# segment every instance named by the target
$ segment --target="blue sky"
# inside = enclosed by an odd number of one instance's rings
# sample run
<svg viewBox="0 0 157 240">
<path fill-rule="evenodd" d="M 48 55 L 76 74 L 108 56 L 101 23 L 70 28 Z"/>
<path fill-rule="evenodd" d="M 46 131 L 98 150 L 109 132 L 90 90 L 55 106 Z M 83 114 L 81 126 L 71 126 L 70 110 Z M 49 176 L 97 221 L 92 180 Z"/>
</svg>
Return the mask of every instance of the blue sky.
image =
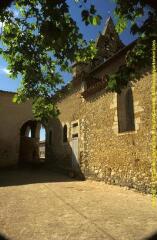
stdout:
<svg viewBox="0 0 157 240">
<path fill-rule="evenodd" d="M 40 141 L 41 141 L 45 140 L 46 135 L 45 128 L 43 127 L 41 127 L 40 132 Z"/>
<path fill-rule="evenodd" d="M 78 4 L 77 2 L 76 4 L 74 0 L 67 0 L 68 3 L 70 7 L 70 11 L 72 16 L 77 23 L 83 35 L 86 40 L 95 40 L 99 34 L 103 29 L 105 25 L 106 20 L 110 15 L 113 19 L 114 23 L 116 23 L 116 18 L 115 20 L 114 13 L 115 5 L 114 0 L 89 0 L 90 4 L 94 4 L 95 5 L 98 12 L 102 17 L 103 18 L 100 26 L 86 26 L 81 20 L 81 10 L 82 9 L 78 8 Z M 20 76 L 18 79 L 14 80 L 9 78 L 9 72 L 7 69 L 7 64 L 1 56 L 0 59 L 0 90 L 15 91 L 16 91 L 20 83 Z M 120 36 L 121 39 L 126 46 L 136 38 L 130 34 L 129 28 L 123 32 Z M 72 78 L 70 74 L 66 73 L 63 73 L 63 77 L 66 83 L 67 82 Z M 40 140 L 44 140 L 45 138 L 45 130 L 41 128 Z"/>
</svg>

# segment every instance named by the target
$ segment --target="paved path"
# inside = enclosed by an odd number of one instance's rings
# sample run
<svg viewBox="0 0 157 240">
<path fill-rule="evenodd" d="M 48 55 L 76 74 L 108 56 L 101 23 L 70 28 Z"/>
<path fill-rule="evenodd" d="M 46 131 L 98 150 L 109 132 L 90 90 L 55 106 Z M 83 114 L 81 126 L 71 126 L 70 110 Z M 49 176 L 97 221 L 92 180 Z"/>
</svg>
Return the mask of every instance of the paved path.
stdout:
<svg viewBox="0 0 157 240">
<path fill-rule="evenodd" d="M 152 209 L 151 202 L 151 196 L 139 193 L 116 186 L 112 186 L 99 182 L 89 181 L 74 181 L 65 177 L 52 173 L 49 171 L 33 170 L 35 171 L 16 171 L 0 172 L 0 234 L 4 234 L 9 240 L 104 240 L 129 240 L 144 239 L 148 236 L 157 231 L 157 207 Z"/>
</svg>

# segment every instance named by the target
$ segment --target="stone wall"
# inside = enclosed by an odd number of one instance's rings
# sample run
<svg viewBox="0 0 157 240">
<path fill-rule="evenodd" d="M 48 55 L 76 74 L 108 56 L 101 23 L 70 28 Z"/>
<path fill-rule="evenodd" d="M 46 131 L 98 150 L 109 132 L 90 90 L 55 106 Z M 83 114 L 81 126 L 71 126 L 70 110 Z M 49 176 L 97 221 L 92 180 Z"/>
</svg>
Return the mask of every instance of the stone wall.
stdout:
<svg viewBox="0 0 157 240">
<path fill-rule="evenodd" d="M 20 129 L 25 122 L 33 118 L 31 102 L 29 102 L 21 104 L 14 104 L 12 101 L 14 94 L 9 92 L 0 91 L 0 167 L 4 167 L 14 165 L 18 162 L 19 157 L 20 139 Z"/>
<path fill-rule="evenodd" d="M 116 94 L 102 92 L 97 95 L 98 96 L 84 103 L 85 105 L 83 112 L 85 113 L 84 118 L 85 137 L 84 138 L 84 150 L 82 153 L 81 168 L 85 175 L 102 180 L 108 183 L 132 187 L 145 192 L 150 192 L 151 170 L 151 126 L 151 75 L 149 74 L 144 77 L 138 82 L 135 85 L 133 90 L 135 121 L 135 131 L 131 132 L 118 133 L 118 128 L 116 100 Z"/>
<path fill-rule="evenodd" d="M 71 142 L 71 135 L 72 133 L 71 128 L 71 124 L 79 119 L 80 119 L 80 111 L 82 103 L 79 92 L 81 88 L 76 88 L 63 99 L 58 103 L 58 105 L 60 112 L 59 119 L 53 119 L 49 122 L 48 127 L 49 131 L 48 132 L 48 139 L 51 130 L 52 134 L 52 140 L 51 145 L 48 146 L 48 153 L 49 151 L 48 157 L 51 162 L 56 165 L 61 167 L 62 168 L 66 168 L 70 169 L 71 167 L 71 157 L 72 153 Z M 63 142 L 63 128 L 66 123 L 67 127 L 68 130 L 67 133 L 67 142 Z"/>
<path fill-rule="evenodd" d="M 79 162 L 81 171 L 85 176 L 104 181 L 110 184 L 119 184 L 117 185 L 132 187 L 140 191 L 146 192 L 150 192 L 151 176 L 151 93 L 151 75 L 149 71 L 146 71 L 141 79 L 134 83 L 133 84 L 132 88 L 134 103 L 135 127 L 135 131 L 130 132 L 118 133 L 117 104 L 117 97 L 116 93 L 108 93 L 104 89 L 85 100 L 81 95 L 81 84 L 71 92 L 64 97 L 58 104 L 61 113 L 58 120 L 52 120 L 49 124 L 49 128 L 51 128 L 53 133 L 52 136 L 53 140 L 52 145 L 48 147 L 51 151 L 51 158 L 58 166 L 67 167 L 71 167 L 73 149 L 72 148 L 72 123 L 77 122 L 79 123 L 79 128 L 78 132 L 79 140 Z M 106 73 L 115 72 L 119 66 L 123 64 L 124 58 L 122 54 L 118 59 L 116 59 L 110 64 L 106 64 L 103 68 L 93 74 L 101 77 Z M 62 137 L 62 132 L 64 124 L 67 124 L 68 128 L 68 142 L 63 144 Z"/>
</svg>

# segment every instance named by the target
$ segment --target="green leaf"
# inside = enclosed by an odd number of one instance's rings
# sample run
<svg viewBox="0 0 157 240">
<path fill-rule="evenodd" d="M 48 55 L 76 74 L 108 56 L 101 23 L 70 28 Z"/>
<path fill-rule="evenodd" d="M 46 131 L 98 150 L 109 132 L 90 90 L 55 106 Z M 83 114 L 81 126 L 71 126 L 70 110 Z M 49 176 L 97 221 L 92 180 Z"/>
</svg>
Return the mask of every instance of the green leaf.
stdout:
<svg viewBox="0 0 157 240">
<path fill-rule="evenodd" d="M 100 24 L 101 22 L 101 18 L 98 14 L 97 16 L 90 16 L 90 23 L 95 26 Z"/>
<path fill-rule="evenodd" d="M 17 95 L 14 95 L 12 102 L 15 103 L 17 102 L 17 97 L 18 99 Z"/>
<path fill-rule="evenodd" d="M 122 18 L 119 18 L 115 28 L 118 33 L 122 33 L 125 29 L 127 27 L 127 23 L 128 23 L 126 19 L 121 17 Z"/>
<path fill-rule="evenodd" d="M 95 6 L 93 5 L 91 5 L 90 9 L 90 13 L 93 14 L 97 13 L 96 12 Z"/>
</svg>

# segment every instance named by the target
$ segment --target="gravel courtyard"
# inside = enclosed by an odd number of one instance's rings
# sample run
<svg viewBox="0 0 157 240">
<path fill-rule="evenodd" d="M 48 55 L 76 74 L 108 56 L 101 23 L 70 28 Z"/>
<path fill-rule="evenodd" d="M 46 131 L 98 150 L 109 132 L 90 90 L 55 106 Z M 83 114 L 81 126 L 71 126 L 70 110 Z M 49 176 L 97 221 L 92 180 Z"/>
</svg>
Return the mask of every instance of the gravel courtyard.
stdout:
<svg viewBox="0 0 157 240">
<path fill-rule="evenodd" d="M 141 240 L 146 238 L 157 232 L 157 207 L 153 208 L 151 204 L 151 196 L 142 194 L 137 192 L 116 186 L 107 185 L 101 182 L 97 182 L 89 180 L 83 181 L 75 181 L 64 176 L 45 170 L 9 170 L 0 172 L 0 234 L 4 236 L 9 240 L 104 240 Z"/>
</svg>

